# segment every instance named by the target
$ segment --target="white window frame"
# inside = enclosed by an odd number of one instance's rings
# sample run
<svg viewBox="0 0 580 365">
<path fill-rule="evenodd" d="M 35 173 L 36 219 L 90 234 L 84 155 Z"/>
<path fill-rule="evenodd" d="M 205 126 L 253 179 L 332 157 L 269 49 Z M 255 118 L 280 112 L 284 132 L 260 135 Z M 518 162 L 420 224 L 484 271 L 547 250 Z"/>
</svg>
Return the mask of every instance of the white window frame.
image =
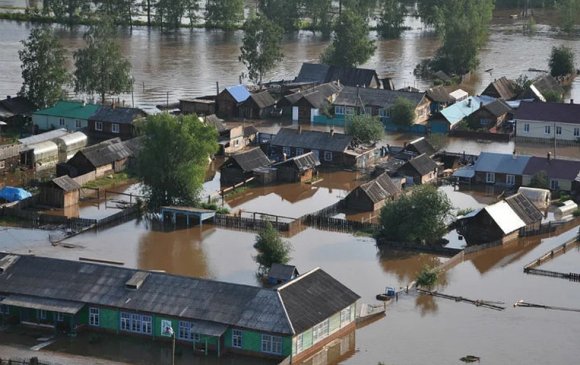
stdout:
<svg viewBox="0 0 580 365">
<path fill-rule="evenodd" d="M 559 184 L 558 180 L 554 179 L 550 179 L 550 189 L 553 190 L 559 190 Z"/>
<path fill-rule="evenodd" d="M 556 126 L 555 129 L 555 134 L 557 135 L 561 135 L 562 133 L 562 127 L 560 126 Z"/>
<path fill-rule="evenodd" d="M 340 314 L 340 321 L 342 327 L 345 324 L 349 324 L 351 321 L 351 310 L 352 310 L 351 306 L 348 306 L 348 307 L 342 310 Z"/>
<path fill-rule="evenodd" d="M 496 180 L 496 177 L 494 172 L 486 172 L 486 183 L 489 183 L 494 184 Z"/>
<path fill-rule="evenodd" d="M 544 134 L 548 134 L 547 135 L 551 134 L 551 127 L 552 126 L 548 125 L 544 127 Z"/>
<path fill-rule="evenodd" d="M 356 113 L 355 108 L 353 107 L 345 107 L 345 115 L 355 115 Z"/>
<path fill-rule="evenodd" d="M 186 321 L 179 321 L 178 328 L 178 334 L 177 338 L 183 340 L 196 342 L 200 342 L 201 338 L 200 334 L 198 333 L 192 332 L 193 323 Z"/>
<path fill-rule="evenodd" d="M 304 349 L 304 334 L 302 333 L 298 335 L 296 339 L 296 353 L 301 353 Z"/>
<path fill-rule="evenodd" d="M 576 127 L 573 130 L 573 136 L 578 137 L 580 136 L 580 128 Z"/>
<path fill-rule="evenodd" d="M 111 131 L 112 133 L 116 133 L 116 134 L 120 133 L 120 125 L 117 123 L 112 123 L 111 126 Z"/>
<path fill-rule="evenodd" d="M 329 319 L 326 319 L 326 320 L 318 324 L 313 327 L 313 343 L 316 343 L 327 337 L 329 334 Z"/>
<path fill-rule="evenodd" d="M 530 125 L 529 123 L 525 123 L 523 127 L 523 131 L 526 133 L 529 133 L 530 131 Z"/>
<path fill-rule="evenodd" d="M 379 116 L 383 118 L 390 118 L 390 109 L 388 108 L 380 108 L 379 111 Z"/>
<path fill-rule="evenodd" d="M 232 332 L 232 347 L 237 348 L 242 348 L 243 346 L 243 333 L 241 330 L 233 329 Z"/>
<path fill-rule="evenodd" d="M 99 121 L 96 121 L 95 124 L 95 130 L 98 131 L 102 131 L 103 129 L 103 123 Z"/>
<path fill-rule="evenodd" d="M 324 160 L 327 161 L 333 161 L 333 153 L 330 151 L 324 151 Z"/>
<path fill-rule="evenodd" d="M 100 312 L 99 308 L 91 307 L 89 307 L 89 325 L 95 327 L 99 327 L 100 325 Z"/>
<path fill-rule="evenodd" d="M 286 155 L 286 157 L 290 157 L 291 155 L 291 148 L 289 147 L 285 146 L 283 147 L 282 148 L 282 153 Z"/>
<path fill-rule="evenodd" d="M 282 354 L 282 338 L 278 336 L 274 336 L 265 334 L 262 334 L 261 339 L 261 351 L 265 353 L 276 354 Z"/>
<path fill-rule="evenodd" d="M 59 322 L 63 322 L 64 320 L 64 314 L 61 312 L 56 312 L 56 320 Z"/>
<path fill-rule="evenodd" d="M 130 331 L 131 322 L 131 318 L 130 314 L 125 312 L 121 312 L 120 315 L 120 329 L 123 331 Z"/>
<path fill-rule="evenodd" d="M 515 175 L 509 174 L 507 174 L 506 177 L 506 185 L 510 186 L 514 186 L 515 184 Z"/>
<path fill-rule="evenodd" d="M 302 148 L 296 148 L 296 156 L 300 156 L 300 155 L 304 154 L 304 149 Z"/>
<path fill-rule="evenodd" d="M 120 328 L 122 331 L 142 334 L 151 335 L 152 333 L 152 317 L 147 315 L 143 315 L 135 313 L 121 312 L 120 315 Z"/>
<path fill-rule="evenodd" d="M 335 115 L 345 115 L 345 106 L 340 105 L 336 105 L 334 108 Z"/>
</svg>

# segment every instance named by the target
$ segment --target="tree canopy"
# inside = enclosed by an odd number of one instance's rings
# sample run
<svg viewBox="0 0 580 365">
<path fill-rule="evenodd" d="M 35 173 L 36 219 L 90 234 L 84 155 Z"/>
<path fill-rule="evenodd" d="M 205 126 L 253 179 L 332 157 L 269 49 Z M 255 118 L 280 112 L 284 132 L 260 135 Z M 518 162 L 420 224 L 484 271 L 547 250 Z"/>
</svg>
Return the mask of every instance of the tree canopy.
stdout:
<svg viewBox="0 0 580 365">
<path fill-rule="evenodd" d="M 199 198 L 205 174 L 210 158 L 218 149 L 216 129 L 201 122 L 196 115 L 174 116 L 167 113 L 148 116 L 143 126 L 144 137 L 142 149 L 138 155 L 135 172 L 144 186 L 144 192 L 148 199 L 150 208 L 156 209 L 164 205 L 194 205 L 199 202 Z"/>
<path fill-rule="evenodd" d="M 573 33 L 574 29 L 580 18 L 580 0 L 556 0 L 556 6 L 559 11 L 560 15 L 560 29 L 567 33 Z"/>
<path fill-rule="evenodd" d="M 380 221 L 382 228 L 380 232 L 380 236 L 390 241 L 410 242 L 427 244 L 437 242 L 447 231 L 446 220 L 451 214 L 452 205 L 445 193 L 438 191 L 436 187 L 432 185 L 420 185 L 413 188 L 410 194 L 403 194 L 399 199 L 387 203 L 382 209 L 380 215 Z"/>
<path fill-rule="evenodd" d="M 282 240 L 278 232 L 268 220 L 264 229 L 261 230 L 256 237 L 254 248 L 259 252 L 254 258 L 259 265 L 258 273 L 265 274 L 269 268 L 271 268 L 272 264 L 277 263 L 286 264 L 290 259 L 290 253 L 292 250 L 292 246 L 286 241 Z"/>
<path fill-rule="evenodd" d="M 354 67 L 358 66 L 366 62 L 373 54 L 375 50 L 374 42 L 368 36 L 368 25 L 364 18 L 355 12 L 345 9 L 339 17 L 334 26 L 334 34 L 332 43 L 327 47 L 321 56 L 322 63 L 339 66 Z"/>
<path fill-rule="evenodd" d="M 411 101 L 407 99 L 402 97 L 398 97 L 393 105 L 390 109 L 390 117 L 393 122 L 394 123 L 401 126 L 409 126 L 413 124 L 416 118 L 415 105 Z"/>
<path fill-rule="evenodd" d="M 227 30 L 235 29 L 243 19 L 243 14 L 244 0 L 208 0 L 206 4 L 206 26 L 215 28 L 219 28 Z"/>
<path fill-rule="evenodd" d="M 19 95 L 24 96 L 35 105 L 41 108 L 49 107 L 65 96 L 65 85 L 70 81 L 70 75 L 67 73 L 65 52 L 58 39 L 49 27 L 40 27 L 32 30 L 28 39 L 22 41 L 24 48 L 18 52 L 21 63 L 23 83 Z"/>
<path fill-rule="evenodd" d="M 282 28 L 264 17 L 259 16 L 247 20 L 244 25 L 244 33 L 239 60 L 247 66 L 249 78 L 256 83 L 261 83 L 265 73 L 273 69 L 276 65 L 283 57 L 281 50 Z"/>
<path fill-rule="evenodd" d="M 193 26 L 197 17 L 196 12 L 200 10 L 199 0 L 159 0 L 156 6 L 155 20 L 162 26 L 169 30 L 173 30 L 179 28 L 182 23 L 182 19 L 184 16 L 188 18 L 190 26 Z"/>
<path fill-rule="evenodd" d="M 577 73 L 576 72 L 574 56 L 574 53 L 571 48 L 562 45 L 558 47 L 553 47 L 551 53 L 549 60 L 550 74 L 555 77 L 564 76 Z"/>
<path fill-rule="evenodd" d="M 304 2 L 304 14 L 311 19 L 311 25 L 314 30 L 322 31 L 323 36 L 327 37 L 331 34 L 332 28 L 332 16 L 331 12 L 332 8 L 332 0 L 312 0 Z"/>
<path fill-rule="evenodd" d="M 108 21 L 94 26 L 90 27 L 83 37 L 87 44 L 86 48 L 77 50 L 74 54 L 75 65 L 76 69 L 74 73 L 74 86 L 75 92 L 83 92 L 89 94 L 96 94 L 100 96 L 103 104 L 107 95 L 112 95 L 124 93 L 131 91 L 132 85 L 132 79 L 130 75 L 131 65 L 127 59 L 122 55 L 120 47 L 118 43 L 115 39 L 115 29 Z"/>
<path fill-rule="evenodd" d="M 533 175 L 530 181 L 529 186 L 531 187 L 545 189 L 549 189 L 549 180 L 547 172 L 542 170 Z"/>
<path fill-rule="evenodd" d="M 367 144 L 374 143 L 380 141 L 384 135 L 384 127 L 378 116 L 372 116 L 365 114 L 349 116 L 346 121 L 346 133 L 353 136 L 355 140 L 360 143 Z"/>
<path fill-rule="evenodd" d="M 260 0 L 259 7 L 261 14 L 283 29 L 286 32 L 288 32 L 296 30 L 299 21 L 301 17 L 302 0 Z"/>
<path fill-rule="evenodd" d="M 406 14 L 407 16 L 407 11 L 405 5 L 397 0 L 381 0 L 381 12 L 378 19 L 377 29 L 380 35 L 384 38 L 398 38 L 403 30 L 403 25 Z"/>
</svg>

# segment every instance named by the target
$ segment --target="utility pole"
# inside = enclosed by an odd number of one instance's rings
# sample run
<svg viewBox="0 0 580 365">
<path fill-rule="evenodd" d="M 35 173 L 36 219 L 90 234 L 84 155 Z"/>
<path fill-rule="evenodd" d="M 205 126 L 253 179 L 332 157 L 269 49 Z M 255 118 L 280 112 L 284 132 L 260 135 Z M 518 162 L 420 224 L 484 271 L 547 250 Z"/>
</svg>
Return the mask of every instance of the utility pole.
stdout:
<svg viewBox="0 0 580 365">
<path fill-rule="evenodd" d="M 554 149 L 554 160 L 557 156 L 556 154 L 556 150 L 557 146 L 556 148 L 557 143 L 556 138 L 556 122 L 553 123 L 554 133 L 553 131 L 554 135 L 554 147 L 553 145 Z"/>
</svg>

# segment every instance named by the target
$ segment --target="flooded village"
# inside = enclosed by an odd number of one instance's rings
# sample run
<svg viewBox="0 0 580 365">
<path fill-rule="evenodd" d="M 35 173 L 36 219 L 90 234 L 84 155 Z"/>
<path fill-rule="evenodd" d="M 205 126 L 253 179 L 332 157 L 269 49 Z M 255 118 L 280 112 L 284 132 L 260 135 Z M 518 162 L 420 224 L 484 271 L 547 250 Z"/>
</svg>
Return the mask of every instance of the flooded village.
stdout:
<svg viewBox="0 0 580 365">
<path fill-rule="evenodd" d="M 0 71 L 0 89 L 7 96 L 0 105 L 0 364 L 36 358 L 43 364 L 459 364 L 473 362 L 488 364 L 575 364 L 577 359 L 580 263 L 580 81 L 564 82 L 534 68 L 546 68 L 550 47 L 565 44 L 579 57 L 580 43 L 577 37 L 560 38 L 550 27 L 539 24 L 536 36 L 521 36 L 521 20 L 498 11 L 476 72 L 458 84 L 412 74 L 416 64 L 435 55 L 438 39 L 417 18 L 409 16 L 401 39 L 378 41 L 376 54 L 359 67 L 328 66 L 317 59 L 326 41 L 304 30 L 283 40 L 284 59 L 259 86 L 242 79 L 238 55 L 243 33 L 217 30 L 181 30 L 170 35 L 143 26 L 119 36 L 123 53 L 133 66 L 133 89 L 104 104 L 69 90 L 68 97 L 42 109 L 15 95 L 20 87 L 18 52 L 32 27 L 28 23 L 0 20 Z M 216 135 L 216 151 L 208 157 L 196 204 L 171 204 L 149 209 L 150 181 L 137 176 L 149 144 L 146 124 L 167 113 L 180 118 L 192 116 Z M 419 232 L 424 214 L 434 214 L 431 204 L 418 206 L 414 196 L 423 190 L 450 202 L 449 210 L 433 223 L 445 227 L 438 239 L 398 239 L 397 227 Z M 264 274 L 257 262 L 257 240 L 269 225 L 291 249 L 288 263 L 274 263 Z M 349 125 L 355 116 L 372 117 L 385 130 L 370 144 L 353 135 Z M 55 27 L 66 48 L 73 49 L 82 41 L 82 31 Z M 402 126 L 392 111 L 402 98 L 411 106 L 413 121 Z M 423 274 L 436 273 L 436 283 L 428 285 L 421 282 Z M 522 90 L 515 81 L 522 72 L 531 80 Z M 0 6 L 19 6 L 18 1 L 0 0 Z M 150 166 L 169 164 L 165 155 Z M 555 93 L 562 102 L 547 102 Z M 18 134 L 13 131 L 15 125 L 26 126 Z"/>
</svg>

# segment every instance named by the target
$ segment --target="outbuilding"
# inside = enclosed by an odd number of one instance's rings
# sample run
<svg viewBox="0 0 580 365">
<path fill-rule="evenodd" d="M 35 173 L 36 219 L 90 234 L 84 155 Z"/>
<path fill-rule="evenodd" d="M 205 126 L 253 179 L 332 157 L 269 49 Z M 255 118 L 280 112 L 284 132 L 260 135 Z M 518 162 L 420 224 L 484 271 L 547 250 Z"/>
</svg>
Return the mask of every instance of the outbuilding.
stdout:
<svg viewBox="0 0 580 365">
<path fill-rule="evenodd" d="M 399 173 L 407 178 L 406 181 L 418 185 L 432 182 L 437 179 L 438 169 L 438 164 L 426 154 L 422 154 L 408 161 L 399 168 Z"/>
<path fill-rule="evenodd" d="M 392 201 L 401 194 L 401 188 L 394 183 L 388 175 L 388 173 L 384 172 L 376 178 L 366 183 L 361 185 L 350 192 L 344 199 L 344 204 L 347 209 L 359 211 L 375 211 L 383 207 L 387 201 Z"/>
<path fill-rule="evenodd" d="M 228 87 L 221 92 L 217 95 L 216 99 L 217 111 L 217 115 L 222 118 L 234 118 L 240 116 L 240 107 L 250 96 L 248 89 L 243 85 L 238 85 L 234 86 Z"/>
<path fill-rule="evenodd" d="M 246 180 L 253 176 L 253 170 L 260 168 L 268 167 L 272 164 L 268 158 L 260 148 L 255 148 L 234 154 L 226 160 L 220 169 L 221 174 L 220 179 L 221 186 L 234 185 Z"/>
<path fill-rule="evenodd" d="M 40 186 L 39 200 L 39 204 L 60 208 L 65 208 L 71 206 L 77 205 L 80 199 L 80 192 L 81 186 L 74 180 L 65 174 L 64 176 L 58 177 L 50 181 L 45 183 Z"/>
<path fill-rule="evenodd" d="M 277 168 L 277 180 L 283 182 L 303 182 L 312 180 L 315 170 L 321 164 L 317 157 L 311 151 L 302 155 L 293 157 L 280 162 L 273 165 L 273 167 Z"/>
</svg>

